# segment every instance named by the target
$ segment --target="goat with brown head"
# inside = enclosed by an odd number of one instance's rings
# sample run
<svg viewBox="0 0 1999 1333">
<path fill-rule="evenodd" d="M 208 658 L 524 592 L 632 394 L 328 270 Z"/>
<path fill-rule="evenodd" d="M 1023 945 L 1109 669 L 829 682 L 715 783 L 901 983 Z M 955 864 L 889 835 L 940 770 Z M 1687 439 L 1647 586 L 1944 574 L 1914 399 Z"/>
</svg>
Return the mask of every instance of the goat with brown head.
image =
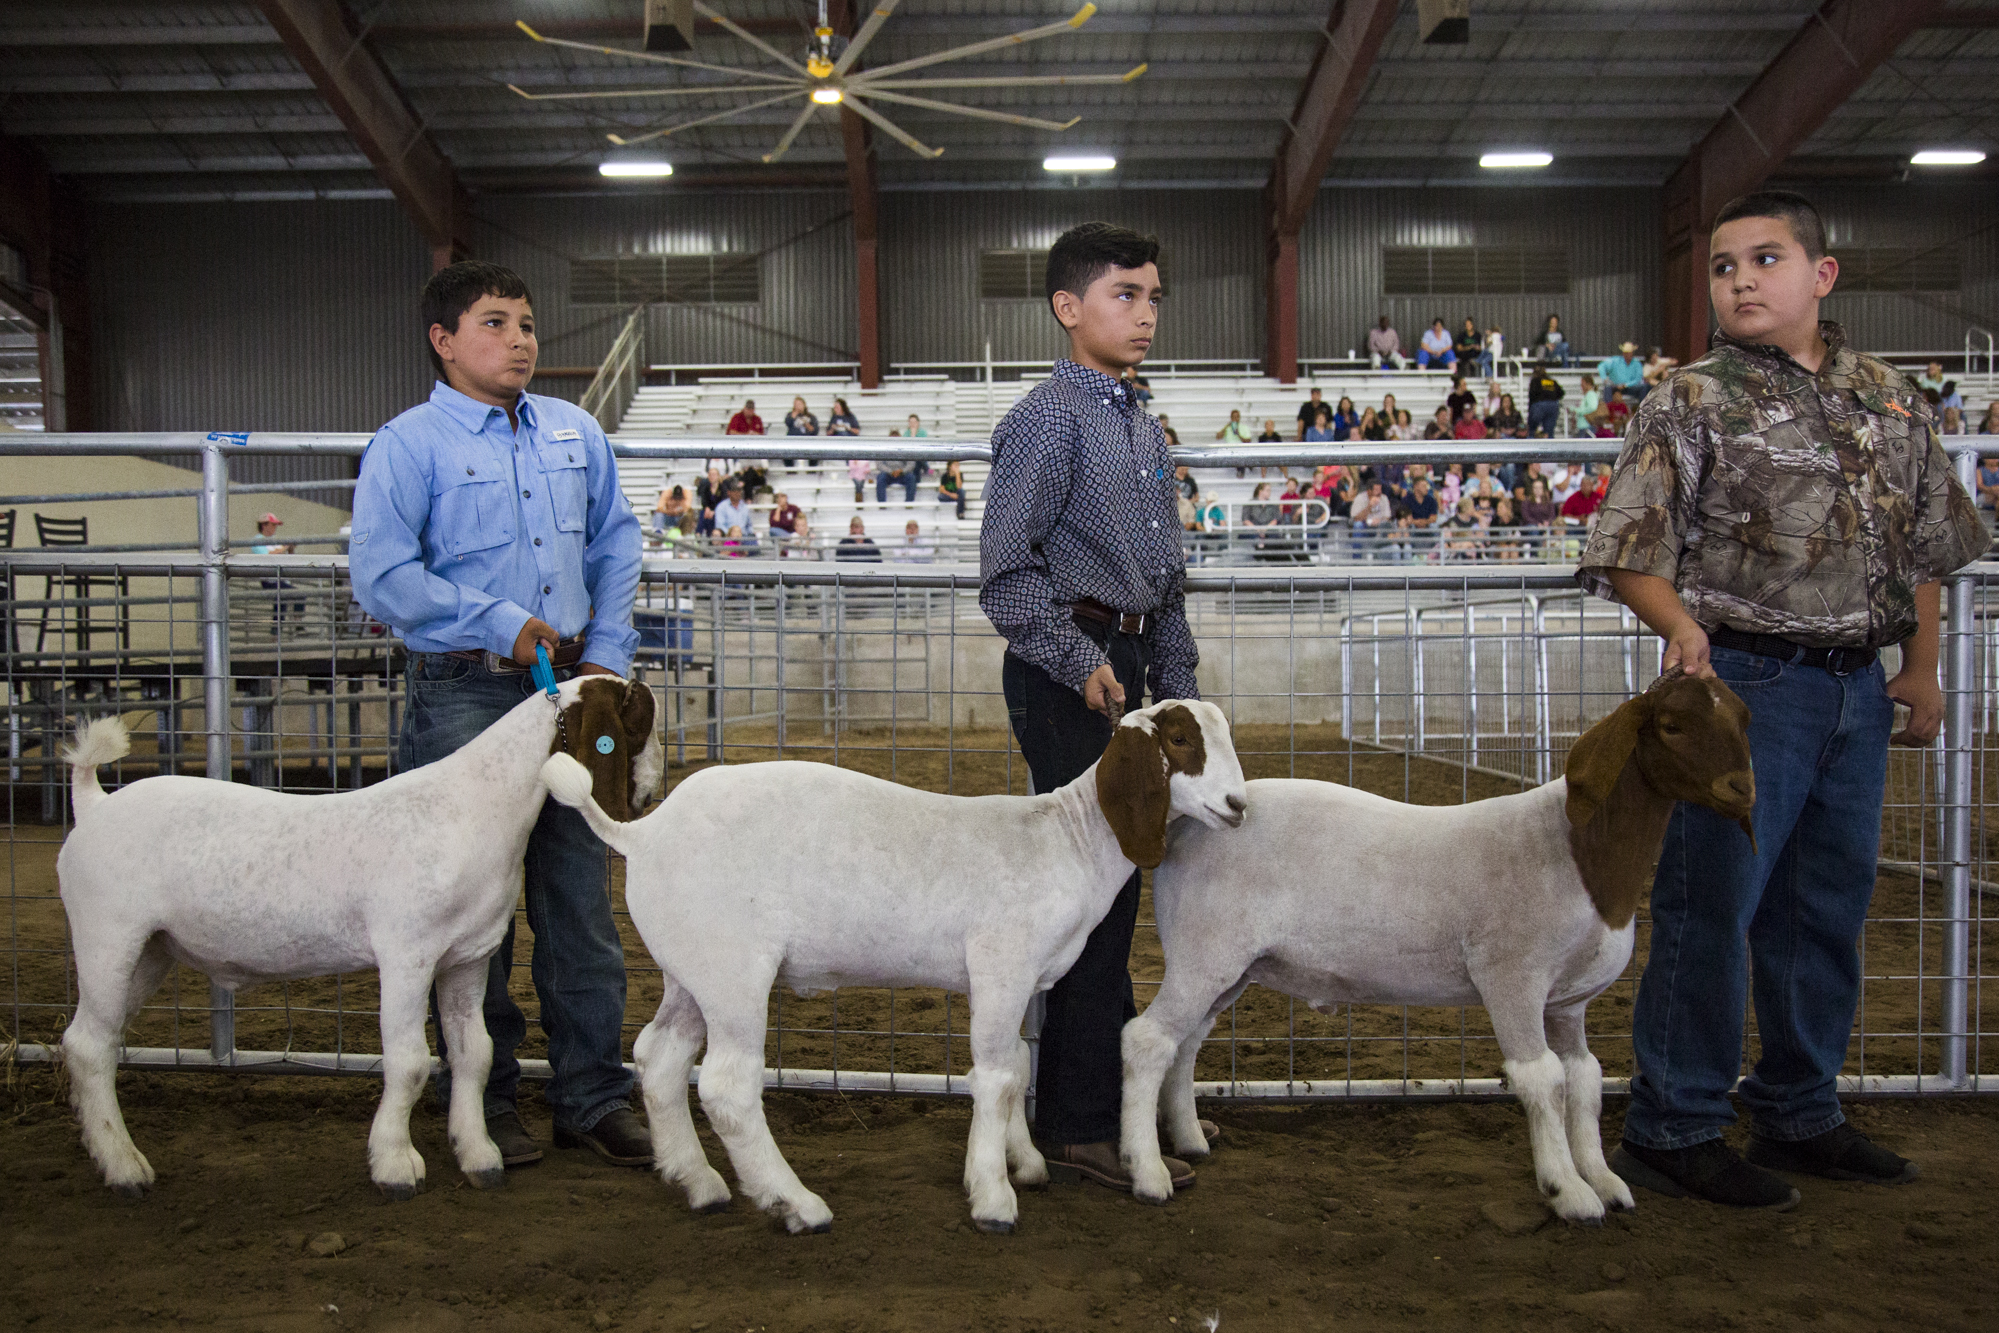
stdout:
<svg viewBox="0 0 1999 1333">
<path fill-rule="evenodd" d="M 604 811 L 620 821 L 634 819 L 655 796 L 664 773 L 664 749 L 654 733 L 655 703 L 650 688 L 641 682 L 606 676 L 582 677 L 577 700 L 564 709 L 551 752 L 566 752 L 590 770 L 595 798 Z"/>
<path fill-rule="evenodd" d="M 1097 801 L 1126 858 L 1141 868 L 1155 868 L 1165 858 L 1167 826 L 1174 817 L 1187 814 L 1212 827 L 1240 827 L 1246 805 L 1243 776 L 1230 742 L 1226 717 L 1215 706 L 1197 701 L 1166 701 L 1123 717 L 1097 766 Z"/>
<path fill-rule="evenodd" d="M 1606 923 L 1617 929 L 1630 920 L 1661 845 L 1675 802 L 1699 804 L 1737 821 L 1754 847 L 1753 811 L 1755 786 L 1748 739 L 1749 709 L 1721 680 L 1690 677 L 1674 669 L 1586 732 L 1571 749 L 1565 768 L 1571 846 L 1586 886 Z"/>
</svg>

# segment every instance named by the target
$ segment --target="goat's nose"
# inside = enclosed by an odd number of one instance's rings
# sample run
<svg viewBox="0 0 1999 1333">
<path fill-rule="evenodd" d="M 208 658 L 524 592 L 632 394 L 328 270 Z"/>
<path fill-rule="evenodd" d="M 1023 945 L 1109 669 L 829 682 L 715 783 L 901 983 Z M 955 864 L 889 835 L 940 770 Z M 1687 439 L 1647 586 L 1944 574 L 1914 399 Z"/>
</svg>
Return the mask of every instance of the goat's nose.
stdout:
<svg viewBox="0 0 1999 1333">
<path fill-rule="evenodd" d="M 1240 814 L 1246 810 L 1246 802 L 1243 798 L 1233 795 L 1228 795 L 1225 802 L 1233 812 Z"/>
<path fill-rule="evenodd" d="M 1755 786 L 1753 772 L 1748 770 L 1739 770 L 1719 778 L 1716 784 L 1719 794 L 1727 798 L 1746 804 L 1753 803 L 1755 796 Z"/>
</svg>

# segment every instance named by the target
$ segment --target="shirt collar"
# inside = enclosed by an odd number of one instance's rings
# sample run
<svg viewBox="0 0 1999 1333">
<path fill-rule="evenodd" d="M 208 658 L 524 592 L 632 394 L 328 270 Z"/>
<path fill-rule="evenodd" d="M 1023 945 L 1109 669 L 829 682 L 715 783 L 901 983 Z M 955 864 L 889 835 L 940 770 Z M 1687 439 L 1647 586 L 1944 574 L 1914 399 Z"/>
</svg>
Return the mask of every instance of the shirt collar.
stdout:
<svg viewBox="0 0 1999 1333">
<path fill-rule="evenodd" d="M 1758 359 L 1773 362 L 1782 369 L 1807 376 L 1811 374 L 1788 353 L 1775 345 L 1752 343 L 1735 339 L 1717 329 L 1711 338 L 1714 348 L 1732 348 Z M 1846 347 L 1846 339 L 1842 325 L 1835 321 L 1820 320 L 1819 331 L 1827 346 L 1826 356 L 1821 364 L 1821 373 L 1833 372 Z"/>
<path fill-rule="evenodd" d="M 1084 367 L 1065 357 L 1056 362 L 1052 373 L 1054 377 L 1066 381 L 1098 398 L 1107 398 L 1121 405 L 1128 405 L 1131 399 L 1122 382 L 1093 369 Z"/>
<path fill-rule="evenodd" d="M 440 380 L 435 383 L 429 401 L 472 434 L 482 433 L 487 423 L 495 413 L 505 416 L 505 409 L 474 400 Z M 516 403 L 516 414 L 521 422 L 531 432 L 536 428 L 535 415 L 530 395 L 523 393 Z"/>
</svg>

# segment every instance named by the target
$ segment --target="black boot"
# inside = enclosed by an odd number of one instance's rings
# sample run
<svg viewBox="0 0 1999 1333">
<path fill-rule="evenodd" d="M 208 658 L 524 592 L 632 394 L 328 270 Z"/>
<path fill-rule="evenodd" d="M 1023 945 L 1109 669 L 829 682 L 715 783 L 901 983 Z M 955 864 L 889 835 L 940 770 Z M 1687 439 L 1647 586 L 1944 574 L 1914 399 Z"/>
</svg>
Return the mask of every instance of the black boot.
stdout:
<svg viewBox="0 0 1999 1333">
<path fill-rule="evenodd" d="M 1672 1197 L 1693 1197 L 1732 1207 L 1785 1211 L 1799 1203 L 1801 1195 L 1785 1180 L 1748 1162 L 1720 1139 L 1709 1140 L 1678 1150 L 1651 1149 L 1625 1140 L 1609 1159 L 1610 1168 L 1629 1184 Z"/>
<path fill-rule="evenodd" d="M 1784 1141 L 1752 1135 L 1747 1160 L 1757 1166 L 1790 1174 L 1807 1174 L 1833 1180 L 1885 1184 L 1907 1183 L 1920 1175 L 1917 1164 L 1871 1142 L 1866 1135 L 1846 1121 L 1832 1129 L 1806 1140 Z"/>
</svg>

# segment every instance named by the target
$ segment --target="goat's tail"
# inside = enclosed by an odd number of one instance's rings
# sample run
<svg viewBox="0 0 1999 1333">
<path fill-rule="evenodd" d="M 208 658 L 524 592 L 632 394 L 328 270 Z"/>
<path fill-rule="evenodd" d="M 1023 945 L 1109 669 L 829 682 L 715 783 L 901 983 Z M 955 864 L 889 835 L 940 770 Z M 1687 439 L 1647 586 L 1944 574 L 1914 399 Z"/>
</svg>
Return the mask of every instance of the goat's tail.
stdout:
<svg viewBox="0 0 1999 1333">
<path fill-rule="evenodd" d="M 75 740 L 64 750 L 64 757 L 71 769 L 72 799 L 74 814 L 79 819 L 107 796 L 99 782 L 96 770 L 99 766 L 126 757 L 131 748 L 128 730 L 119 717 L 111 716 L 78 725 Z"/>
<path fill-rule="evenodd" d="M 580 812 L 596 836 L 615 851 L 624 854 L 628 852 L 628 833 L 632 825 L 614 820 L 604 813 L 594 798 L 592 774 L 583 764 L 567 753 L 557 752 L 546 761 L 541 770 L 542 781 L 557 802 Z"/>
</svg>

